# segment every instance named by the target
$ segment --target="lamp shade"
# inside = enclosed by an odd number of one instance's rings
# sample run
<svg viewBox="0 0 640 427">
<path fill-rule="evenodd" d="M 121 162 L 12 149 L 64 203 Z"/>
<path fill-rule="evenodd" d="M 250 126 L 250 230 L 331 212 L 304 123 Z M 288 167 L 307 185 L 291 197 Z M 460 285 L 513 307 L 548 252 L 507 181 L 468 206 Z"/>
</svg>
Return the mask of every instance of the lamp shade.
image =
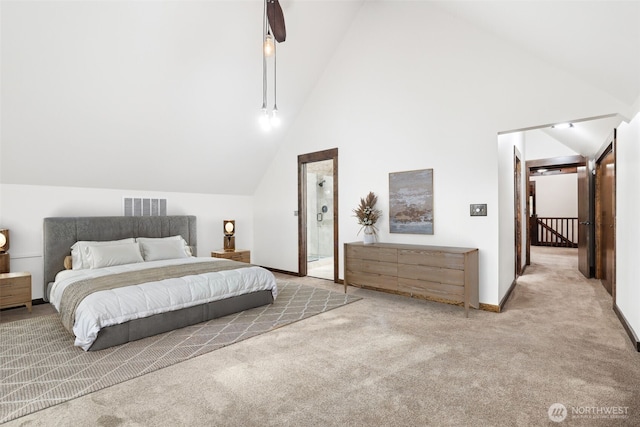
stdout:
<svg viewBox="0 0 640 427">
<path fill-rule="evenodd" d="M 9 231 L 8 229 L 0 229 L 0 253 L 8 251 L 9 249 L 10 244 Z"/>
<path fill-rule="evenodd" d="M 275 46 L 273 38 L 270 34 L 266 34 L 264 42 L 263 45 L 264 55 L 265 57 L 269 57 L 273 56 L 275 50 Z"/>
<path fill-rule="evenodd" d="M 233 236 L 235 232 L 235 221 L 233 220 L 224 220 L 223 222 L 224 234 L 227 236 Z"/>
</svg>

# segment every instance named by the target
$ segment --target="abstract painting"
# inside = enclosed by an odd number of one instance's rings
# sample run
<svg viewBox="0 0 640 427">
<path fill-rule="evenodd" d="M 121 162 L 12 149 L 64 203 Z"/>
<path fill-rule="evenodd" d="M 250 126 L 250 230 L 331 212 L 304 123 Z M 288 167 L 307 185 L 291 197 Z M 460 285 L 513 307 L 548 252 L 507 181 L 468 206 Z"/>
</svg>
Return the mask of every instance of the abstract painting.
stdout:
<svg viewBox="0 0 640 427">
<path fill-rule="evenodd" d="M 433 169 L 389 173 L 389 220 L 391 233 L 420 234 L 433 234 Z"/>
</svg>

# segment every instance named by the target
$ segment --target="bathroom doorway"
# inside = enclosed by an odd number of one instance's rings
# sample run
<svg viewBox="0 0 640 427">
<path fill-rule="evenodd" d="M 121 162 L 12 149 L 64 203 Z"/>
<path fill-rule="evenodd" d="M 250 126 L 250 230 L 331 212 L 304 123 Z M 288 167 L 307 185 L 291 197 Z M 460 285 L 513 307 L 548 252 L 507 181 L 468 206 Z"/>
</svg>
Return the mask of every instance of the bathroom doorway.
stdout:
<svg viewBox="0 0 640 427">
<path fill-rule="evenodd" d="M 298 160 L 299 166 L 299 275 L 308 276 L 337 281 L 338 242 L 337 211 L 337 148 L 320 152 L 301 155 Z"/>
<path fill-rule="evenodd" d="M 333 226 L 334 222 L 333 213 L 333 160 L 325 160 L 307 164 L 307 275 L 309 276 L 333 280 Z"/>
</svg>

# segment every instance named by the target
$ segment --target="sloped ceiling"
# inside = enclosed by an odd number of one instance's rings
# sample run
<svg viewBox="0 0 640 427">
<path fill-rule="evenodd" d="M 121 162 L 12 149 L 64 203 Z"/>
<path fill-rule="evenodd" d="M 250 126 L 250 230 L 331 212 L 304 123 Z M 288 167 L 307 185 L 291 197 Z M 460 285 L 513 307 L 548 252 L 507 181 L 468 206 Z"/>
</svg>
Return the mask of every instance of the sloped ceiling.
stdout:
<svg viewBox="0 0 640 427">
<path fill-rule="evenodd" d="M 640 94 L 640 2 L 636 1 L 461 1 L 439 2 L 440 7 L 466 20 L 516 44 L 523 49 L 597 87 L 629 105 L 633 104 Z"/>
<path fill-rule="evenodd" d="M 609 143 L 614 129 L 621 123 L 621 119 L 618 116 L 574 122 L 572 128 L 559 129 L 553 128 L 544 128 L 540 130 L 583 156 L 591 158 L 601 149 L 603 145 Z"/>
<path fill-rule="evenodd" d="M 252 194 L 278 147 L 278 141 L 292 123 L 361 5 L 361 1 L 282 1 L 288 32 L 287 41 L 278 46 L 278 104 L 284 126 L 266 135 L 257 124 L 262 100 L 262 1 L 110 1 L 50 1 L 40 2 L 2 1 L 2 143 L 1 183 L 246 195 Z"/>
<path fill-rule="evenodd" d="M 284 123 L 280 129 L 265 135 L 256 122 L 262 100 L 262 60 L 260 52 L 262 1 L 216 1 L 144 2 L 116 0 L 100 2 L 2 2 L 2 101 L 1 183 L 72 186 L 226 194 L 253 194 L 278 146 L 359 12 L 375 2 L 362 0 L 317 1 L 311 0 L 281 0 L 287 24 L 287 41 L 278 47 L 278 106 Z M 473 25 L 488 31 L 630 106 L 640 98 L 640 1 L 552 1 L 447 1 L 431 3 Z M 582 141 L 561 135 L 554 136 L 580 154 L 590 155 L 605 131 L 618 117 L 605 122 Z M 561 118 L 573 121 L 582 117 Z"/>
<path fill-rule="evenodd" d="M 561 69 L 618 99 L 630 107 L 639 101 L 640 93 L 640 1 L 452 1 L 438 3 L 440 7 L 465 20 L 515 44 L 521 49 Z M 625 111 L 615 116 L 591 119 L 578 117 L 568 117 L 563 119 L 574 124 L 572 129 L 557 129 L 541 124 L 533 124 L 540 127 L 534 131 L 543 132 L 583 156 L 592 157 L 600 149 L 612 132 L 625 118 Z"/>
</svg>

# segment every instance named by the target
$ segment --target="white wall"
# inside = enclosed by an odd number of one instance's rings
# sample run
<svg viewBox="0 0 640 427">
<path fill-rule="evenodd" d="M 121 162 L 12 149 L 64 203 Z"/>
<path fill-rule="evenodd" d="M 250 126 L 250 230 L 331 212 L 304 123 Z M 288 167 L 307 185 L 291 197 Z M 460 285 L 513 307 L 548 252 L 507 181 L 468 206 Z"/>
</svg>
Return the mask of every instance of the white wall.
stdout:
<svg viewBox="0 0 640 427">
<path fill-rule="evenodd" d="M 236 219 L 236 248 L 241 249 L 253 249 L 253 198 L 249 196 L 210 195 L 190 193 L 152 192 L 111 189 L 99 189 L 1 184 L 0 210 L 2 214 L 2 226 L 11 229 L 11 272 L 28 271 L 32 273 L 32 296 L 35 300 L 43 296 L 42 226 L 44 217 L 61 216 L 95 216 L 122 215 L 122 198 L 131 196 L 136 197 L 162 197 L 167 199 L 169 215 L 193 215 L 197 216 L 198 234 L 198 256 L 210 256 L 210 251 L 221 249 L 223 245 L 223 219 Z"/>
<path fill-rule="evenodd" d="M 640 113 L 629 123 L 624 123 L 619 126 L 617 136 L 616 175 L 616 239 L 616 303 L 637 336 L 640 336 L 640 287 L 638 283 L 640 276 L 639 248 L 640 236 L 640 225 L 638 212 L 640 212 L 640 200 L 638 196 L 640 187 L 640 139 Z"/>
<path fill-rule="evenodd" d="M 522 52 L 514 47 L 447 14 L 427 2 L 365 2 L 351 27 L 283 142 L 281 149 L 267 171 L 255 194 L 255 206 L 262 209 L 255 214 L 255 235 L 256 263 L 297 272 L 297 221 L 293 214 L 297 207 L 297 155 L 337 147 L 339 151 L 339 215 L 340 243 L 359 240 L 357 224 L 351 212 L 361 197 L 373 190 L 379 197 L 379 207 L 385 214 L 380 224 L 380 241 L 474 247 L 480 248 L 480 302 L 496 305 L 513 279 L 513 262 L 503 262 L 513 251 L 513 239 L 503 238 L 498 219 L 512 217 L 513 202 L 503 214 L 499 197 L 498 149 L 497 134 L 502 131 L 561 121 L 566 117 L 591 117 L 625 108 L 619 102 Z M 425 168 L 434 168 L 434 235 L 410 235 L 390 234 L 388 230 L 388 173 Z M 469 217 L 470 203 L 488 203 L 488 217 Z M 506 222 L 513 232 L 513 220 Z"/>
<path fill-rule="evenodd" d="M 536 212 L 539 217 L 578 217 L 578 188 L 577 173 L 567 174 L 543 176 L 531 177 L 530 180 L 536 182 Z"/>
</svg>

